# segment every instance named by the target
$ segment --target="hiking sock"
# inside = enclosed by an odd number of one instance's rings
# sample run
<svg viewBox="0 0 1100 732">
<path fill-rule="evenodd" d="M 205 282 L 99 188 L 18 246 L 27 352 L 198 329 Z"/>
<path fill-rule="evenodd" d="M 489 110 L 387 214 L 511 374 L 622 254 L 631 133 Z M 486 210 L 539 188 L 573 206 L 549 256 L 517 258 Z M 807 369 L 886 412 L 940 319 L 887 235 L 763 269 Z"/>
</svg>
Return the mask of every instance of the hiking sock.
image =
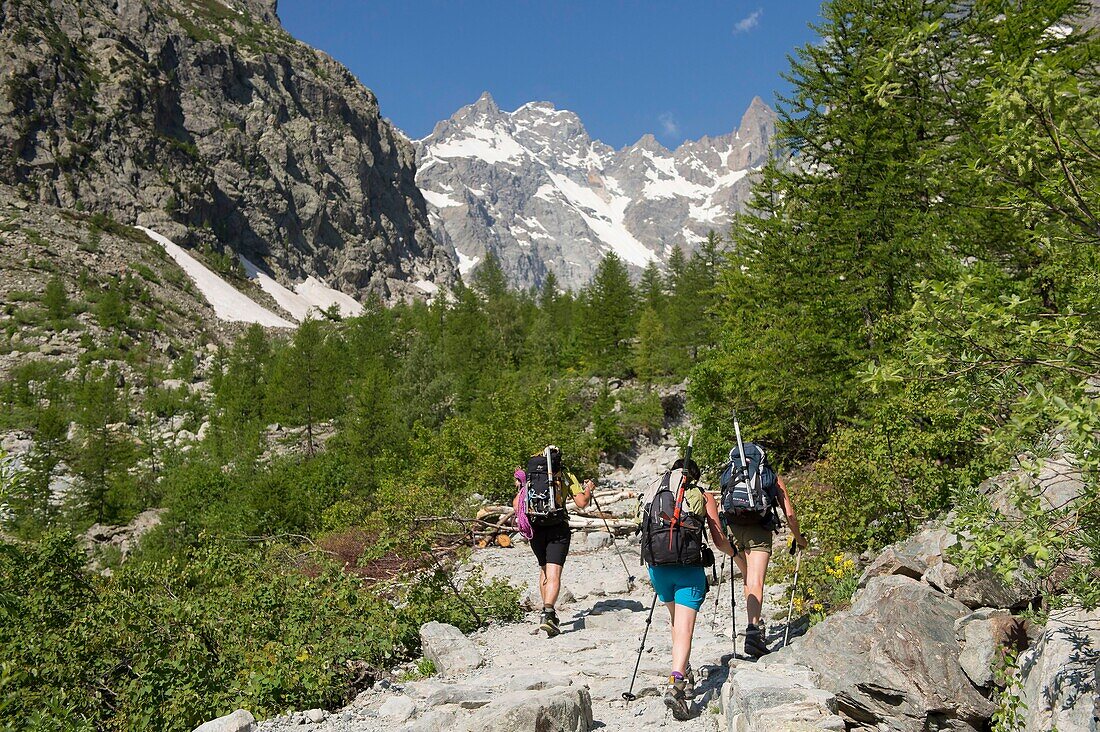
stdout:
<svg viewBox="0 0 1100 732">
<path fill-rule="evenodd" d="M 672 712 L 674 718 L 679 721 L 684 721 L 690 718 L 691 712 L 686 699 L 686 693 L 687 681 L 682 673 L 674 672 L 669 678 L 668 686 L 664 695 L 664 703 Z"/>
<path fill-rule="evenodd" d="M 686 668 L 684 676 L 685 682 L 685 698 L 689 700 L 694 699 L 696 695 L 695 690 L 695 685 L 696 681 L 690 662 Z"/>
</svg>

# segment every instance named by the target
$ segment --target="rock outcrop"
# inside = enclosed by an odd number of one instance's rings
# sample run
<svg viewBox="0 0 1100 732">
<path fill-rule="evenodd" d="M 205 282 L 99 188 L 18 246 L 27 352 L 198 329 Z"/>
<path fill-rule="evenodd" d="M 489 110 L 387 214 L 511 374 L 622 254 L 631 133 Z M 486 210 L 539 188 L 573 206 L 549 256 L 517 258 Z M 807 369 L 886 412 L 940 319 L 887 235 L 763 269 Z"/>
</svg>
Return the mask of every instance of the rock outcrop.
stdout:
<svg viewBox="0 0 1100 732">
<path fill-rule="evenodd" d="M 1069 608 L 1052 614 L 1038 642 L 1018 658 L 1019 695 L 1026 707 L 1022 710 L 1023 728 L 1031 732 L 1094 732 L 1100 728 L 1100 610 L 1086 611 L 1079 608 Z"/>
<path fill-rule="evenodd" d="M 487 93 L 439 124 L 427 138 L 417 141 L 418 181 L 429 203 L 435 235 L 454 252 L 461 270 L 468 271 L 491 252 L 498 258 L 511 284 L 522 287 L 537 286 L 553 271 L 560 286 L 576 288 L 587 284 L 604 252 L 613 252 L 635 269 L 667 258 L 674 244 L 693 251 L 711 230 L 722 233 L 748 200 L 753 171 L 767 161 L 776 115 L 759 97 L 753 100 L 734 133 L 687 142 L 669 151 L 650 134 L 620 151 L 590 137 L 577 115 L 544 102 L 531 102 L 510 113 L 501 110 Z"/>
<path fill-rule="evenodd" d="M 24 198 L 57 207 L 109 213 L 119 221 L 149 226 L 182 245 L 240 254 L 290 283 L 312 276 L 354 297 L 373 293 L 396 299 L 422 291 L 415 282 L 447 284 L 455 278 L 450 258 L 433 240 L 423 198 L 414 181 L 414 150 L 380 115 L 377 99 L 340 64 L 290 37 L 279 25 L 274 0 L 119 0 L 65 0 L 57 2 L 11 2 L 0 5 L 0 181 L 16 187 Z"/>
<path fill-rule="evenodd" d="M 812 628 L 797 644 L 797 659 L 818 673 L 823 687 L 836 695 L 838 707 L 848 719 L 903 732 L 930 729 L 980 730 L 995 710 L 992 702 L 978 691 L 960 667 L 958 659 L 961 648 L 955 636 L 955 621 L 969 613 L 968 607 L 918 580 L 901 574 L 874 578 L 858 596 L 850 610 L 831 616 Z"/>
</svg>

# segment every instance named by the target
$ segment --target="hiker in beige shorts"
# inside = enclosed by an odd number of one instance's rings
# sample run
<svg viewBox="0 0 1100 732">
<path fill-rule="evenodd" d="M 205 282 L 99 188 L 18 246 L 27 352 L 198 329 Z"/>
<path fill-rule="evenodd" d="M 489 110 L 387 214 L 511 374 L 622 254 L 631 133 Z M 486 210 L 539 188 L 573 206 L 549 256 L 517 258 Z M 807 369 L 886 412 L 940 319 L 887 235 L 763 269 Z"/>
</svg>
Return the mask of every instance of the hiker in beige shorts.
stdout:
<svg viewBox="0 0 1100 732">
<path fill-rule="evenodd" d="M 772 550 L 775 531 L 778 527 L 778 522 L 768 520 L 744 524 L 730 523 L 727 528 L 730 540 L 737 550 L 734 559 L 744 578 L 748 624 L 745 643 L 746 653 L 751 656 L 760 656 L 769 652 L 765 642 L 766 631 L 761 619 L 764 582 Z M 794 508 L 783 480 L 776 475 L 776 494 L 795 542 L 802 549 L 808 545 L 800 530 Z"/>
</svg>

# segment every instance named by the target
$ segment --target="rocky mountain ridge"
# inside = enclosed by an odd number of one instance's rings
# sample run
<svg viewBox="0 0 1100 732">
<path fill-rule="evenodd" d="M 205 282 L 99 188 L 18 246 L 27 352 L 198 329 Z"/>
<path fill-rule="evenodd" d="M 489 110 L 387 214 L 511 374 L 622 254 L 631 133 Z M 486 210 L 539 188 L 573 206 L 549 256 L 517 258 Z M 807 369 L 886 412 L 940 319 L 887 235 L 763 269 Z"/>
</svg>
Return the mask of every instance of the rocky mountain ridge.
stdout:
<svg viewBox="0 0 1100 732">
<path fill-rule="evenodd" d="M 0 170 L 0 181 L 13 186 L 24 199 L 61 208 L 106 213 L 121 222 L 151 227 L 184 247 L 206 247 L 243 256 L 289 286 L 312 277 L 357 299 L 374 292 L 392 300 L 424 294 L 412 283 L 426 281 L 445 286 L 454 281 L 454 267 L 432 237 L 423 198 L 415 185 L 413 147 L 380 116 L 377 99 L 343 65 L 290 37 L 279 24 L 274 0 L 149 0 L 28 2 L 14 1 L 0 4 Z"/>
<path fill-rule="evenodd" d="M 550 271 L 564 287 L 586 285 L 603 253 L 613 251 L 635 269 L 666 258 L 674 245 L 690 251 L 704 240 L 709 230 L 723 232 L 748 199 L 753 171 L 767 161 L 776 115 L 759 97 L 752 100 L 737 129 L 729 134 L 686 142 L 671 152 L 649 134 L 620 151 L 590 137 L 578 115 L 545 102 L 529 102 L 511 113 L 501 110 L 487 91 L 474 103 L 459 110 L 424 139 L 416 141 L 418 183 L 428 201 L 433 230 L 442 244 L 454 252 L 460 270 L 467 273 L 490 251 L 498 257 L 513 286 L 539 285 Z"/>
</svg>

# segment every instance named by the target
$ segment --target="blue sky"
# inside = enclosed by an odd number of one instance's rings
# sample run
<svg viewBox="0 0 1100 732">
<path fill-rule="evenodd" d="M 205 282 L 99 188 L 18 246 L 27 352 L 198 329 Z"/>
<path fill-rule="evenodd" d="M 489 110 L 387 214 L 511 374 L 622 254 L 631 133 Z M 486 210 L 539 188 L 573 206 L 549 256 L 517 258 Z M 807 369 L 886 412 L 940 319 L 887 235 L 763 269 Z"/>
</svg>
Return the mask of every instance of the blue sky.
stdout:
<svg viewBox="0 0 1100 732">
<path fill-rule="evenodd" d="M 382 113 L 415 139 L 426 135 L 440 121 L 488 90 L 503 109 L 511 110 L 529 101 L 544 100 L 577 113 L 592 136 L 616 147 L 630 144 L 649 131 L 668 147 L 707 134 L 722 134 L 735 128 L 754 94 L 772 104 L 776 92 L 787 88 L 779 74 L 788 68 L 786 54 L 814 38 L 807 24 L 818 19 L 817 0 L 731 0 L 727 2 L 615 2 L 600 0 L 581 2 L 362 0 L 279 0 L 279 14 L 288 32 L 340 60 L 379 97 Z"/>
</svg>

